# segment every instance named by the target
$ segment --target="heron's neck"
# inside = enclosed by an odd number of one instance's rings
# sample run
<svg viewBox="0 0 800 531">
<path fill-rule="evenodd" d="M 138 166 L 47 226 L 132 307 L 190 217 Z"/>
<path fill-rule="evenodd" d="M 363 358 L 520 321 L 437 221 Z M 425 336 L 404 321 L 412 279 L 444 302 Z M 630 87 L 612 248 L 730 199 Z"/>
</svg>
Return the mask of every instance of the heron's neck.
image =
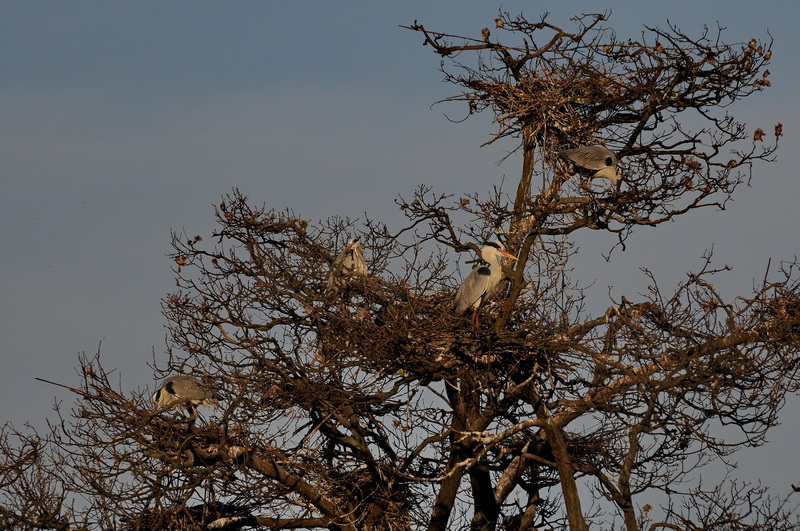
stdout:
<svg viewBox="0 0 800 531">
<path fill-rule="evenodd" d="M 491 267 L 491 277 L 499 277 L 502 273 L 502 264 L 500 255 L 494 255 L 492 260 L 488 261 Z"/>
</svg>

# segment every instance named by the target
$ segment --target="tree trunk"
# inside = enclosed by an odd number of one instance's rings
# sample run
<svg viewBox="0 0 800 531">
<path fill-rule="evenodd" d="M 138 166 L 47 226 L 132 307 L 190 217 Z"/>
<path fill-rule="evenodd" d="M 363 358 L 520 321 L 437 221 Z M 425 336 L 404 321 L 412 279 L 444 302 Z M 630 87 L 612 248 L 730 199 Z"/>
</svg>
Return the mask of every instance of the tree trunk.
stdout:
<svg viewBox="0 0 800 531">
<path fill-rule="evenodd" d="M 488 463 L 481 462 L 470 468 L 469 474 L 471 483 L 473 500 L 474 512 L 471 527 L 473 531 L 485 530 L 490 531 L 496 528 L 497 519 L 499 515 L 499 506 L 492 487 L 490 473 Z"/>
<path fill-rule="evenodd" d="M 526 215 L 528 200 L 530 196 L 530 192 L 534 162 L 534 145 L 532 129 L 530 126 L 523 126 L 521 130 L 522 136 L 523 158 L 523 165 L 520 179 L 515 197 L 510 234 L 509 248 L 513 250 L 517 249 L 521 241 L 524 236 L 519 229 Z"/>
<path fill-rule="evenodd" d="M 446 531 L 448 522 L 453 509 L 460 482 L 463 476 L 463 469 L 459 469 L 454 472 L 452 476 L 446 478 L 442 483 L 436 498 L 432 513 L 431 519 L 428 526 L 428 531 Z M 455 456 L 452 452 L 447 469 L 449 471 L 453 469 L 460 458 Z"/>
<path fill-rule="evenodd" d="M 587 531 L 588 529 L 583 516 L 576 482 L 574 476 L 574 472 L 566 442 L 559 427 L 549 424 L 545 429 L 556 462 L 569 525 L 571 531 Z"/>
</svg>

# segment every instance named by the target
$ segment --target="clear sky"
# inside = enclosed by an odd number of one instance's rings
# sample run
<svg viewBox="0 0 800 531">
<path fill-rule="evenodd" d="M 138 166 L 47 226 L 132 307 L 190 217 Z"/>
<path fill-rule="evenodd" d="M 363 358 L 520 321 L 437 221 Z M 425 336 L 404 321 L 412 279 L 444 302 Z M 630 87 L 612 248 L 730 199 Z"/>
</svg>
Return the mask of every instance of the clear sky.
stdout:
<svg viewBox="0 0 800 531">
<path fill-rule="evenodd" d="M 395 224 L 401 220 L 393 201 L 423 183 L 452 194 L 484 193 L 502 180 L 515 182 L 521 162 L 513 157 L 498 166 L 509 145 L 479 148 L 493 131 L 488 115 L 457 124 L 445 119 L 445 110 L 461 118 L 463 109 L 430 105 L 454 93 L 456 87 L 442 83 L 438 59 L 415 33 L 397 27 L 417 20 L 434 29 L 476 36 L 495 19 L 500 5 L 483 0 L 378 2 L 158 1 L 114 2 L 0 1 L 0 301 L 0 421 L 43 423 L 56 399 L 71 404 L 71 393 L 33 380 L 38 377 L 76 385 L 77 354 L 101 351 L 105 368 L 117 368 L 124 389 L 154 388 L 148 362 L 164 353 L 166 331 L 159 300 L 175 287 L 168 257 L 170 229 L 208 236 L 213 228 L 213 205 L 235 186 L 256 203 L 291 210 L 312 222 L 333 215 L 371 217 Z M 653 269 L 665 291 L 700 265 L 703 252 L 713 246 L 717 264 L 735 267 L 722 281 L 730 293 L 747 294 L 768 263 L 797 256 L 800 178 L 790 162 L 800 154 L 800 112 L 796 103 L 800 78 L 800 5 L 795 1 L 638 1 L 527 2 L 503 0 L 502 9 L 537 19 L 547 5 L 553 23 L 566 25 L 573 14 L 611 9 L 610 24 L 620 37 L 638 37 L 643 24 L 663 26 L 668 19 L 689 34 L 698 35 L 704 25 L 726 27 L 727 42 L 774 37 L 771 89 L 743 101 L 730 110 L 752 129 L 783 123 L 785 135 L 775 163 L 756 166 L 751 188 L 742 188 L 726 211 L 694 213 L 655 229 L 640 229 L 607 264 L 599 254 L 614 243 L 608 234 L 585 240 L 574 277 L 596 280 L 594 292 L 606 306 L 608 286 L 631 299 L 647 285 L 639 267 Z M 788 407 L 767 451 L 741 454 L 743 478 L 764 480 L 785 495 L 790 481 L 800 482 L 796 458 L 798 401 Z"/>
</svg>

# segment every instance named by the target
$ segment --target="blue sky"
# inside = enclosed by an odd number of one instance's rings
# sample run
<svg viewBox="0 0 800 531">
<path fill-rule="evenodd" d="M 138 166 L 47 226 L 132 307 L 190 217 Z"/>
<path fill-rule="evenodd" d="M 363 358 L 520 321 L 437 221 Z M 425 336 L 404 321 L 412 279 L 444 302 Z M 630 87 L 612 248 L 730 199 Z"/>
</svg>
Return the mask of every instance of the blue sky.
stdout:
<svg viewBox="0 0 800 531">
<path fill-rule="evenodd" d="M 442 114 L 462 109 L 430 105 L 454 93 L 455 87 L 442 83 L 437 58 L 415 33 L 397 27 L 417 20 L 436 30 L 475 35 L 492 23 L 501 4 L 486 2 L 250 2 L 162 1 L 112 2 L 73 0 L 69 2 L 0 2 L 0 236 L 3 310 L 0 322 L 0 419 L 41 426 L 55 399 L 71 403 L 70 393 L 33 380 L 38 377 L 75 385 L 77 353 L 101 350 L 105 368 L 117 368 L 124 389 L 153 388 L 148 361 L 164 352 L 166 331 L 159 300 L 175 287 L 168 254 L 171 230 L 208 235 L 213 228 L 212 206 L 235 186 L 254 201 L 316 221 L 334 215 L 400 221 L 393 199 L 423 183 L 454 194 L 488 191 L 503 179 L 514 183 L 521 163 L 515 157 L 497 166 L 510 144 L 479 148 L 494 130 L 487 115 L 455 125 Z M 638 37 L 643 24 L 663 26 L 668 19 L 692 35 L 720 23 L 729 42 L 774 36 L 772 88 L 733 107 L 730 111 L 756 129 L 783 122 L 785 135 L 775 163 L 756 166 L 752 188 L 743 188 L 725 212 L 698 212 L 658 229 L 640 229 L 608 264 L 599 255 L 614 242 L 609 235 L 581 240 L 582 252 L 574 277 L 596 280 L 594 291 L 605 305 L 608 285 L 618 294 L 634 294 L 647 286 L 639 267 L 650 267 L 669 291 L 713 244 L 716 263 L 735 267 L 721 282 L 733 293 L 747 294 L 755 278 L 762 278 L 770 256 L 774 262 L 798 255 L 797 214 L 800 180 L 791 162 L 800 150 L 797 96 L 800 41 L 796 26 L 800 9 L 795 1 L 773 2 L 563 2 L 548 6 L 552 23 L 568 25 L 569 16 L 609 8 L 613 13 L 610 23 L 620 37 Z M 798 470 L 786 470 L 784 459 L 795 455 L 796 427 L 783 425 L 774 432 L 768 452 L 757 453 L 759 466 L 744 471 L 786 490 Z M 501 8 L 534 19 L 543 14 L 542 2 L 504 1 Z M 795 420 L 800 407 L 795 400 L 783 420 Z"/>
</svg>

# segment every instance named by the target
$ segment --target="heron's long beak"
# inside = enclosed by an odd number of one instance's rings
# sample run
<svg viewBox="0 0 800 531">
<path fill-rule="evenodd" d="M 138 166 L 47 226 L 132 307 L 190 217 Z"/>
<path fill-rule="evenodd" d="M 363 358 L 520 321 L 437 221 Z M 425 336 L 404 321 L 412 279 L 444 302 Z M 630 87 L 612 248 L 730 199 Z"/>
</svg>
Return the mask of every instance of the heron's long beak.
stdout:
<svg viewBox="0 0 800 531">
<path fill-rule="evenodd" d="M 518 261 L 518 258 L 504 250 L 500 250 L 499 253 L 503 256 L 507 258 L 509 258 L 513 260 Z"/>
</svg>

